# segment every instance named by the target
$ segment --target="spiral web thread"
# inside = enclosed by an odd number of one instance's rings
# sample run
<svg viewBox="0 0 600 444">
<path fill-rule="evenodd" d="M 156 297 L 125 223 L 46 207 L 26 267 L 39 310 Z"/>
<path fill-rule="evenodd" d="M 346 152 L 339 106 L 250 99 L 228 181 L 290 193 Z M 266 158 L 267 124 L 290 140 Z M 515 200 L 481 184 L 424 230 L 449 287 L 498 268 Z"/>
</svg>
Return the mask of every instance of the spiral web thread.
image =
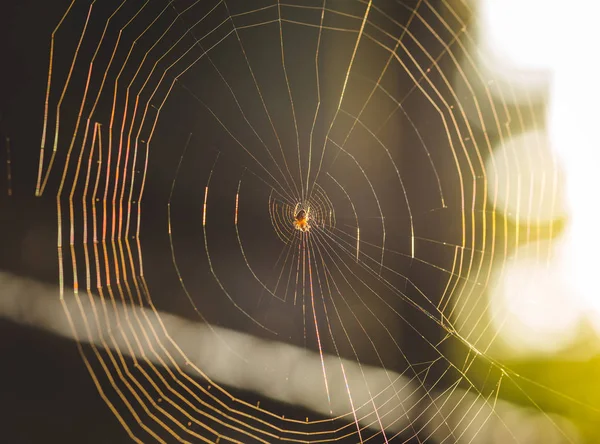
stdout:
<svg viewBox="0 0 600 444">
<path fill-rule="evenodd" d="M 504 99 L 491 99 L 495 84 L 477 69 L 468 19 L 473 12 L 468 4 L 448 1 L 383 2 L 371 1 L 256 2 L 199 1 L 72 2 L 52 34 L 36 195 L 56 195 L 60 296 L 83 359 L 102 397 L 132 439 L 138 442 L 331 442 L 476 442 L 492 425 L 515 442 L 524 442 L 506 423 L 500 393 L 507 383 L 567 443 L 573 438 L 521 388 L 527 381 L 487 355 L 494 338 L 483 292 L 516 244 L 536 236 L 536 206 L 529 201 L 528 224 L 509 235 L 508 221 L 496 215 L 497 198 L 489 195 L 485 164 L 494 144 L 523 129 L 534 106 L 510 110 Z M 300 377 L 290 365 L 282 383 L 276 371 L 261 404 L 231 394 L 230 382 L 196 364 L 175 338 L 161 309 L 172 306 L 164 291 L 183 305 L 186 318 L 202 322 L 211 341 L 229 352 L 242 372 L 255 372 L 260 365 L 249 352 L 235 345 L 223 326 L 314 352 L 320 374 L 311 380 L 308 394 L 326 419 L 288 418 L 269 408 L 268 397 L 288 402 L 285 385 Z M 143 244 L 160 237 L 169 247 L 150 267 Z M 294 230 L 293 222 L 299 208 L 309 211 L 309 232 Z M 169 290 L 152 290 L 160 279 L 173 281 Z M 160 198 L 144 204 L 148 189 Z M 482 108 L 491 110 L 491 123 L 483 118 Z M 367 375 L 376 371 L 380 377 L 373 384 Z M 157 228 L 144 228 L 155 217 Z M 266 373 L 276 362 L 263 362 Z M 65 27 L 78 37 L 67 39 Z"/>
</svg>

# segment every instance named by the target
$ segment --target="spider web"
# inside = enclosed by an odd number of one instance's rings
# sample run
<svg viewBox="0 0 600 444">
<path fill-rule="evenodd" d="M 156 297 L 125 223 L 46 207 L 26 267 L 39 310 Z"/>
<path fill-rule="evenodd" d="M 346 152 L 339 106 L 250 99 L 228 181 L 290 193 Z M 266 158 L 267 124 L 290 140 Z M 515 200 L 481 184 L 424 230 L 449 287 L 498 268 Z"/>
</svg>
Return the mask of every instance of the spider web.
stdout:
<svg viewBox="0 0 600 444">
<path fill-rule="evenodd" d="M 496 215 L 496 198 L 489 194 L 485 163 L 495 143 L 521 131 L 533 106 L 513 110 L 491 80 L 477 69 L 468 4 L 456 2 L 301 1 L 184 1 L 72 2 L 52 35 L 36 194 L 56 196 L 61 297 L 75 336 L 92 347 L 79 349 L 102 397 L 133 440 L 228 442 L 488 442 L 493 433 L 515 442 L 531 442 L 511 426 L 508 413 L 515 410 L 501 396 L 506 385 L 556 440 L 575 442 L 567 426 L 541 409 L 527 389 L 531 383 L 494 360 L 488 351 L 495 338 L 484 290 L 522 237 L 535 238 L 536 208 L 530 201 L 527 229 L 510 236 L 507 220 Z M 207 327 L 187 344 L 179 342 L 166 311 Z M 308 211 L 310 230 L 302 233 L 292 225 L 299 207 Z M 281 403 L 304 405 L 311 413 L 284 414 Z"/>
</svg>

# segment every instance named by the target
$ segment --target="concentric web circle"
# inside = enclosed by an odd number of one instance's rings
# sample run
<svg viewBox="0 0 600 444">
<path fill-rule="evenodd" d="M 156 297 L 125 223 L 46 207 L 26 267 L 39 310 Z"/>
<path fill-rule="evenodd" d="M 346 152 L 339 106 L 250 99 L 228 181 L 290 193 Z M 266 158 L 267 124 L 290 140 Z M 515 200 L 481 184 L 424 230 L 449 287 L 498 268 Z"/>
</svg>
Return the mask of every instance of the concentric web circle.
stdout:
<svg viewBox="0 0 600 444">
<path fill-rule="evenodd" d="M 496 339 L 485 289 L 519 242 L 535 238 L 541 209 L 530 199 L 525 220 L 515 234 L 510 221 L 495 212 L 501 204 L 488 177 L 492 147 L 533 124 L 534 104 L 515 109 L 507 92 L 477 66 L 470 4 L 450 1 L 322 1 L 73 1 L 52 34 L 37 194 L 56 197 L 61 298 L 80 347 L 82 357 L 102 397 L 131 438 L 139 442 L 552 442 L 576 442 L 569 424 L 545 411 L 529 392 L 533 384 L 497 362 L 488 351 Z M 505 390 L 522 404 L 518 407 L 502 399 Z M 515 425 L 522 420 L 534 424 L 524 432 Z"/>
</svg>

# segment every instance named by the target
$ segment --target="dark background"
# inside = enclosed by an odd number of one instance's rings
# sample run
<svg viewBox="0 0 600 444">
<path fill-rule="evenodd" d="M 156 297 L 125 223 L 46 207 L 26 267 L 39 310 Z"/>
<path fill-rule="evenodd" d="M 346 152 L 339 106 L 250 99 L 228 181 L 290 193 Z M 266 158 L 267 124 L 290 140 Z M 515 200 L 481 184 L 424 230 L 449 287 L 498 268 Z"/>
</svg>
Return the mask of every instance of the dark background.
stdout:
<svg viewBox="0 0 600 444">
<path fill-rule="evenodd" d="M 148 167 L 149 182 L 144 195 L 142 234 L 146 272 L 157 308 L 200 322 L 182 293 L 169 258 L 171 245 L 166 231 L 166 205 L 176 168 L 190 131 L 192 149 L 186 154 L 173 201 L 174 247 L 192 293 L 219 291 L 206 267 L 199 224 L 204 187 L 217 154 L 221 153 L 211 180 L 210 211 L 214 221 L 208 236 L 212 257 L 224 274 L 237 272 L 225 267 L 238 250 L 231 229 L 231 209 L 238 181 L 243 179 L 240 212 L 247 222 L 239 225 L 247 250 L 265 274 L 282 247 L 273 233 L 267 210 L 268 189 L 250 173 L 261 171 L 226 137 L 194 95 L 212 98 L 209 107 L 230 106 L 209 90 L 219 84 L 204 71 L 186 77 L 175 88 L 159 122 Z M 58 174 L 51 176 L 46 194 L 38 199 L 34 195 L 48 66 L 50 34 L 70 2 L 50 1 L 4 1 L 1 8 L 0 31 L 3 66 L 0 87 L 1 136 L 10 138 L 12 169 L 12 197 L 6 194 L 8 184 L 2 181 L 0 199 L 0 267 L 6 271 L 51 284 L 57 284 L 55 188 Z M 125 433 L 97 393 L 73 342 L 0 320 L 0 386 L 3 427 L 1 441 L 9 443 L 48 442 L 130 442 Z M 412 200 L 415 220 L 422 237 L 458 243 L 459 197 L 452 168 L 439 168 L 447 207 L 441 209 L 437 188 L 421 151 L 413 149 L 417 138 L 400 115 L 393 118 L 380 137 L 390 146 Z M 231 308 L 225 297 L 193 300 L 208 322 L 257 335 L 315 349 L 314 342 L 302 336 L 302 318 L 292 305 L 260 301 L 250 304 L 252 316 L 273 327 L 282 337 L 274 338 Z M 388 243 L 407 253 L 406 209 L 396 185 L 385 188 L 396 178 L 393 170 L 384 170 L 374 176 L 378 163 L 387 163 L 381 153 L 363 157 L 377 186 L 388 225 Z M 422 345 L 421 333 L 434 342 L 444 337 L 444 332 L 400 302 L 396 302 L 416 329 L 407 328 L 381 305 L 372 307 L 394 332 L 409 362 L 426 362 L 439 356 Z M 366 185 L 358 179 L 354 183 L 344 171 L 356 172 L 330 149 L 325 158 L 326 170 L 342 179 L 361 210 L 365 238 L 377 242 L 380 236 L 380 221 Z M 434 113 L 417 94 L 405 104 L 418 128 L 426 131 L 427 144 L 437 165 L 451 165 L 447 141 L 441 132 L 430 130 L 439 124 Z M 413 279 L 435 304 L 445 285 L 444 275 L 427 267 L 392 255 L 385 264 Z M 246 42 L 259 77 L 266 78 L 277 62 L 261 55 L 261 47 L 266 54 L 276 53 L 277 47 L 264 49 L 272 33 Z M 448 270 L 452 264 L 451 251 L 423 246 L 417 256 Z M 260 399 L 262 404 L 287 417 L 318 419 L 310 412 Z M 311 55 L 315 51 L 292 33 L 286 37 L 287 53 Z M 80 32 L 74 20 L 65 26 L 56 47 L 72 47 Z M 380 364 L 370 352 L 366 339 L 356 335 L 355 342 L 364 363 Z M 234 74 L 240 61 L 223 49 L 213 56 Z M 64 107 L 64 120 L 73 122 L 78 98 L 67 96 Z M 396 352 L 386 355 L 386 367 L 401 372 L 406 365 Z M 343 70 L 349 54 L 330 45 L 329 56 Z M 392 94 L 403 98 L 412 83 L 401 78 Z M 348 207 L 340 210 L 340 226 L 351 226 L 352 216 Z M 313 74 L 309 66 L 295 66 L 296 81 Z M 286 151 L 295 143 L 289 127 L 281 132 Z M 70 52 L 56 55 L 56 71 L 63 70 Z M 369 146 L 374 142 L 358 131 L 353 144 Z M 335 202 L 343 202 L 343 197 L 331 182 L 326 186 Z M 229 280 L 233 293 L 246 287 L 248 280 Z M 434 55 L 441 51 L 439 44 L 427 37 L 423 41 Z M 313 114 L 298 101 L 298 116 L 307 121 Z M 105 103 L 100 105 L 96 118 L 105 124 L 108 115 Z M 236 396 L 254 403 L 258 395 L 234 392 Z M 407 12 L 399 6 L 389 8 L 402 21 Z M 331 116 L 334 100 L 324 100 L 324 114 Z M 433 368 L 430 376 L 433 382 L 446 368 Z M 74 82 L 81 82 L 85 64 L 74 74 Z M 81 3 L 77 15 L 81 22 L 87 4 Z M 368 88 L 357 80 L 354 92 Z M 272 113 L 285 121 L 285 109 Z M 374 338 L 386 349 L 384 336 Z M 314 104 L 315 98 L 308 94 L 305 103 Z M 279 85 L 272 88 L 278 94 L 286 91 Z M 419 305 L 427 304 L 409 291 Z M 334 98 L 338 90 L 323 91 Z M 248 76 L 241 73 L 237 81 L 246 81 Z M 400 131 L 400 144 L 390 142 L 397 136 Z M 97 5 L 109 12 L 113 5 Z M 275 97 L 266 97 L 267 103 L 276 103 Z M 363 76 L 369 74 L 363 59 Z M 393 284 L 406 289 L 400 279 Z M 6 178 L 2 156 L 2 180 Z M 299 61 L 287 60 L 291 67 Z M 374 120 L 380 115 L 370 110 Z M 326 125 L 316 131 L 327 131 Z"/>
</svg>

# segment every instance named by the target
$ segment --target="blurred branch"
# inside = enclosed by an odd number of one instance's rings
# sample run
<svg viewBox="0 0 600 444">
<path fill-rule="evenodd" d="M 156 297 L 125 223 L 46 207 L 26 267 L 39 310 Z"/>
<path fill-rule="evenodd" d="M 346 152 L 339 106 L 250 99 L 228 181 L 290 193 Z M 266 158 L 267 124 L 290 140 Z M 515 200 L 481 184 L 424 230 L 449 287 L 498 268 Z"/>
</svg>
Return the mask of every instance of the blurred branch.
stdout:
<svg viewBox="0 0 600 444">
<path fill-rule="evenodd" d="M 323 356 L 323 363 L 317 353 L 283 343 L 262 340 L 247 334 L 187 320 L 167 313 L 112 302 L 104 304 L 97 296 L 86 297 L 70 292 L 65 295 L 64 304 L 59 300 L 56 288 L 6 273 L 0 273 L 0 286 L 3 295 L 0 299 L 0 316 L 21 324 L 42 329 L 50 333 L 103 347 L 105 335 L 111 335 L 110 347 L 126 354 L 134 334 L 147 339 L 135 353 L 140 359 L 149 359 L 155 363 L 168 362 L 189 373 L 192 368 L 200 368 L 207 378 L 219 384 L 255 392 L 278 401 L 302 406 L 323 415 L 342 416 L 352 412 L 359 426 L 385 430 L 387 437 L 397 433 L 416 434 L 441 442 L 474 443 L 507 442 L 548 443 L 573 442 L 574 436 L 562 435 L 558 427 L 543 427 L 549 420 L 543 413 L 524 409 L 497 398 L 497 392 L 479 394 L 458 388 L 458 383 L 443 392 L 427 390 L 417 381 L 381 368 L 366 366 L 331 355 Z M 97 325 L 92 314 L 92 304 L 102 308 L 104 325 Z M 561 418 L 552 418 L 553 422 L 564 425 L 563 429 L 569 430 L 569 424 Z M 329 398 L 324 387 L 323 364 L 327 374 Z M 122 319 L 132 320 L 132 316 L 137 319 L 137 325 L 133 322 L 122 325 Z M 140 334 L 142 330 L 158 332 L 157 336 Z M 67 310 L 73 322 L 73 330 L 65 317 Z M 75 313 L 84 313 L 87 324 L 79 317 Z"/>
</svg>

